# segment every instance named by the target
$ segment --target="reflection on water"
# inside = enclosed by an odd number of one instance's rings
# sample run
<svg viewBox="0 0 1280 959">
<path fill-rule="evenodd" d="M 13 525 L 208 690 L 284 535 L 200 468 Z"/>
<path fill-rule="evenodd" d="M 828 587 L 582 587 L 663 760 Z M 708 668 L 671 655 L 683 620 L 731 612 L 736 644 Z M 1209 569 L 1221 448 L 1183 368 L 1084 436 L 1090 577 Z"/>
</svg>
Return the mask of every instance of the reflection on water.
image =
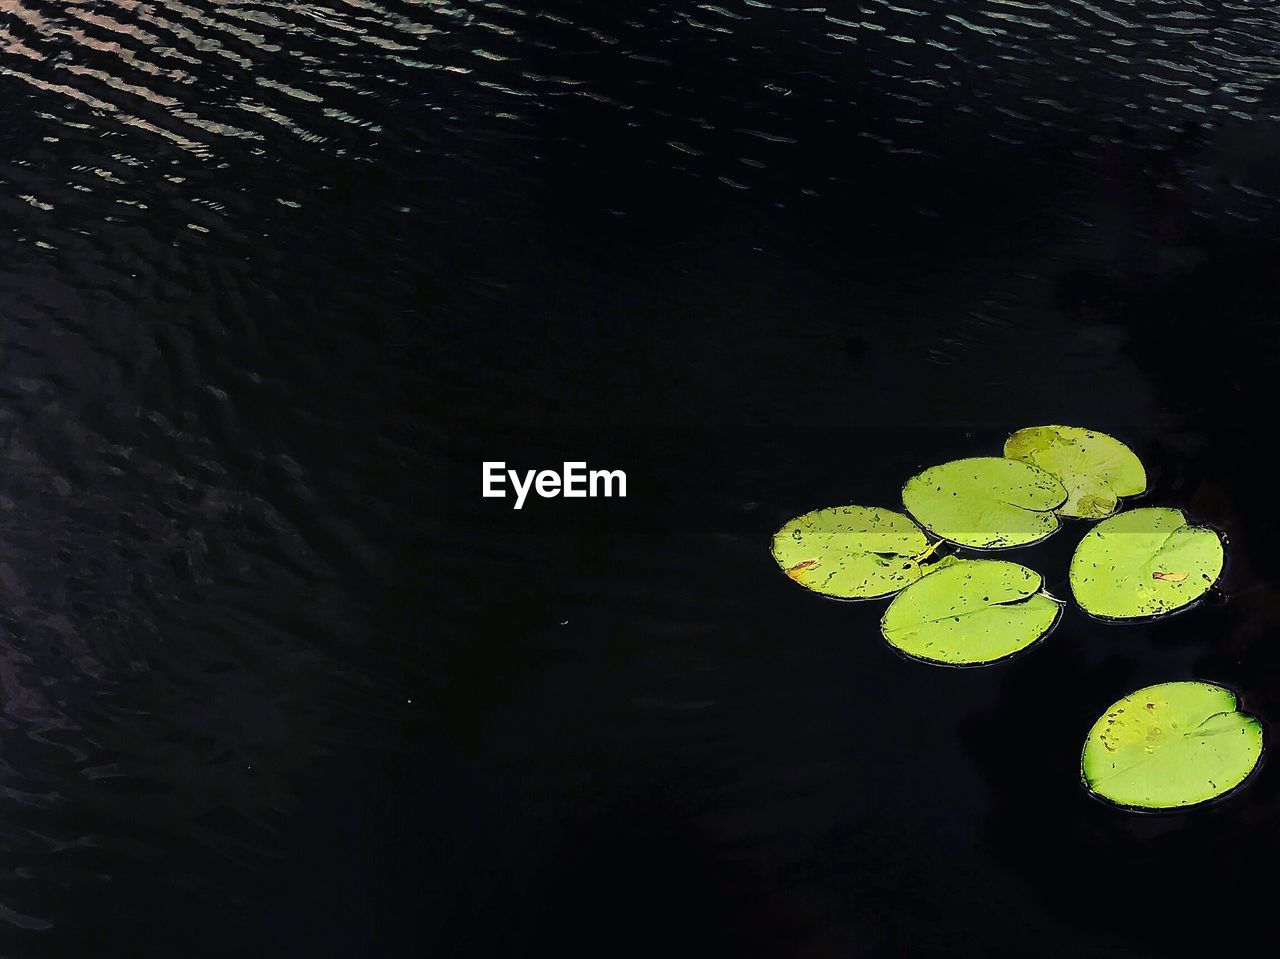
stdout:
<svg viewBox="0 0 1280 959">
<path fill-rule="evenodd" d="M 1240 686 L 1250 710 L 1277 721 L 1272 491 L 1255 431 L 1275 369 L 1274 221 L 1279 19 L 1256 2 L 890 2 L 800 7 L 749 0 L 641 5 L 334 0 L 319 3 L 0 0 L 0 709 L 0 952 L 28 955 L 225 955 L 233 948 L 400 955 L 405 941 L 454 956 L 643 951 L 679 936 L 704 950 L 767 943 L 769 955 L 1149 954 L 1123 915 L 1082 926 L 1088 891 L 1074 879 L 1112 859 L 1171 879 L 1179 907 L 1198 909 L 1190 866 L 1237 870 L 1273 854 L 1275 775 L 1197 822 L 1134 826 L 1062 792 L 1090 716 L 1139 681 L 1199 675 Z M 1155 630 L 1110 631 L 1069 615 L 1043 649 L 980 677 L 922 675 L 875 643 L 875 614 L 793 595 L 768 567 L 767 533 L 798 511 L 853 500 L 893 507 L 901 479 L 934 462 L 995 448 L 1010 429 L 1039 422 L 1080 422 L 1126 438 L 1153 467 L 1152 503 L 1175 502 L 1232 533 L 1231 602 Z M 626 468 L 635 488 L 623 510 L 496 516 L 472 496 L 474 465 L 491 452 L 524 469 L 580 458 Z M 1035 560 L 1052 589 L 1073 543 L 1060 535 Z M 1035 729 L 1002 723 L 1009 711 L 1043 716 Z"/>
</svg>

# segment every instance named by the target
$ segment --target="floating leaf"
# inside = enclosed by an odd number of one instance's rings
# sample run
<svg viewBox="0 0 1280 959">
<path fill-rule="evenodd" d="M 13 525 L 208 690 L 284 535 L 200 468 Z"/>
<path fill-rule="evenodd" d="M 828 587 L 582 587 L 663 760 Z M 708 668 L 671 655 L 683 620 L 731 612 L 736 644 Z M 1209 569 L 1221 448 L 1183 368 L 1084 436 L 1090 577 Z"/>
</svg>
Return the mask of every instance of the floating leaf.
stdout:
<svg viewBox="0 0 1280 959">
<path fill-rule="evenodd" d="M 1150 686 L 1123 697 L 1101 716 L 1088 734 L 1081 758 L 1082 781 L 1092 793 L 1118 805 L 1141 809 L 1168 809 L 1188 806 L 1220 796 L 1242 783 L 1258 764 L 1263 748 L 1263 730 L 1258 719 L 1240 711 L 1238 699 L 1232 691 L 1213 684 L 1187 681 Z"/>
<path fill-rule="evenodd" d="M 1078 603 L 1088 614 L 1105 619 L 1132 619 L 1159 616 L 1183 609 L 1203 596 L 1216 582 L 1222 570 L 1224 557 L 1223 543 L 1217 532 L 1206 527 L 1188 525 L 1180 509 L 1144 508 L 1120 513 L 1100 523 L 1085 535 L 1076 550 L 1069 568 L 1070 587 Z"/>
<path fill-rule="evenodd" d="M 1067 501 L 1058 511 L 1061 515 L 1089 519 L 1103 519 L 1118 510 L 1118 497 L 1138 495 L 1146 490 L 1147 482 L 1145 471 L 1139 459 L 1125 444 L 1106 434 L 1070 426 L 1041 426 L 1018 430 L 1006 440 L 1004 451 L 1006 457 L 1030 463 L 1045 470 L 1057 478 L 1068 491 Z"/>
<path fill-rule="evenodd" d="M 1057 530 L 1059 523 L 1055 510 L 1066 501 L 1066 491 L 1054 477 L 1038 467 L 1016 460 L 1000 457 L 980 457 L 954 461 L 930 468 L 911 478 L 903 488 L 903 501 L 908 511 L 927 529 L 939 537 L 959 545 L 980 549 L 994 549 L 1021 546 L 1042 540 Z"/>
<path fill-rule="evenodd" d="M 991 663 L 1015 654 L 1048 635 L 1058 620 L 1061 604 L 1042 591 L 1043 579 L 1038 573 L 1013 562 L 994 560 L 958 560 L 907 587 L 892 601 L 881 621 L 881 631 L 890 644 L 909 656 L 930 662 L 953 665 L 978 665 Z"/>
<path fill-rule="evenodd" d="M 893 594 L 922 577 L 922 564 L 934 547 L 918 525 L 902 513 L 875 507 L 846 506 L 814 510 L 788 521 L 773 535 L 772 554 L 785 573 L 796 582 L 819 593 L 843 599 L 871 599 Z"/>
</svg>

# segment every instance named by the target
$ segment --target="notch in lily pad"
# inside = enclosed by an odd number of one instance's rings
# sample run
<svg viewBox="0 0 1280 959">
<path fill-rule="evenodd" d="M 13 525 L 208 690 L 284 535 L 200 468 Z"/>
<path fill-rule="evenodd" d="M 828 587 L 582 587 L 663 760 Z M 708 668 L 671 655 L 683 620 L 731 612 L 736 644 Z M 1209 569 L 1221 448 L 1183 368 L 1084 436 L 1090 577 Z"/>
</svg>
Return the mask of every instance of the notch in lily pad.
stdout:
<svg viewBox="0 0 1280 959">
<path fill-rule="evenodd" d="M 935 664 L 958 666 L 988 665 L 1019 654 L 1049 635 L 1060 619 L 1062 604 L 1043 590 L 1043 579 L 1037 572 L 1013 562 L 985 559 L 964 560 L 954 559 L 904 589 L 891 603 L 880 622 L 883 636 L 894 647 L 911 658 Z"/>
<path fill-rule="evenodd" d="M 1067 491 L 1057 479 L 1041 468 L 1018 460 L 1001 457 L 975 457 L 948 462 L 928 469 L 909 479 L 901 493 L 908 512 L 925 528 L 943 540 L 975 549 L 1005 549 L 1037 543 L 1053 534 L 1061 525 L 1055 511 L 1067 501 Z"/>
<path fill-rule="evenodd" d="M 818 509 L 789 520 L 773 536 L 771 554 L 788 577 L 808 589 L 834 598 L 854 600 L 879 598 L 894 594 L 922 577 L 926 561 L 938 547 L 910 517 L 888 509 L 851 505 Z"/>
<path fill-rule="evenodd" d="M 1222 572 L 1225 556 L 1222 537 L 1215 529 L 1188 524 L 1182 511 L 1170 508 L 1143 508 L 1120 513 L 1098 524 L 1083 537 L 1072 558 L 1069 569 L 1070 590 L 1083 610 L 1096 618 L 1115 621 L 1144 620 L 1176 613 L 1194 605 L 1216 584 Z"/>
<path fill-rule="evenodd" d="M 1113 704 L 1094 724 L 1085 741 L 1081 759 L 1081 780 L 1092 795 L 1128 809 L 1153 811 L 1187 808 L 1225 795 L 1244 783 L 1262 758 L 1264 734 L 1259 719 L 1242 711 L 1234 691 L 1208 682 L 1184 681 L 1150 686 L 1131 693 Z"/>
<path fill-rule="evenodd" d="M 1117 512 L 1122 497 L 1136 496 L 1147 490 L 1147 476 L 1142 463 L 1130 448 L 1112 436 L 1083 428 L 1053 425 L 1021 429 L 1009 436 L 1003 449 L 1006 457 L 1034 465 L 1052 474 L 1067 490 L 1067 501 L 1057 510 L 1060 515 L 1093 520 L 1107 517 Z"/>
</svg>

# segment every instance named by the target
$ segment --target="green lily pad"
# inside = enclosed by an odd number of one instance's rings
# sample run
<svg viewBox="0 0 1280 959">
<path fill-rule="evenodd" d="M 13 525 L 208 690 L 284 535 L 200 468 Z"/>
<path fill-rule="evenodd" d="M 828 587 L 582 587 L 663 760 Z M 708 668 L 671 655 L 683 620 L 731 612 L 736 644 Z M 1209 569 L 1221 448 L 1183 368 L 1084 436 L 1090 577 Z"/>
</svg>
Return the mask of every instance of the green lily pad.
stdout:
<svg viewBox="0 0 1280 959">
<path fill-rule="evenodd" d="M 1059 528 L 1059 520 L 1055 511 L 1067 500 L 1066 490 L 1052 475 L 1036 466 L 1005 457 L 979 457 L 952 461 L 926 470 L 907 480 L 902 495 L 906 508 L 927 530 L 952 543 L 977 549 L 999 549 L 1025 545 L 1045 539 Z"/>
<path fill-rule="evenodd" d="M 881 620 L 881 631 L 889 643 L 910 657 L 934 663 L 964 666 L 989 664 L 1016 654 L 1048 635 L 1059 618 L 1061 604 L 1043 591 L 1043 578 L 1034 571 L 1011 561 L 983 560 L 957 560 L 910 585 L 893 600 Z"/>
<path fill-rule="evenodd" d="M 772 554 L 785 573 L 797 583 L 822 594 L 843 599 L 872 599 L 894 594 L 922 576 L 922 564 L 936 546 L 910 517 L 888 509 L 850 505 L 815 510 L 787 521 L 773 536 Z"/>
<path fill-rule="evenodd" d="M 1005 441 L 1004 456 L 1043 468 L 1057 478 L 1068 491 L 1067 501 L 1057 510 L 1062 516 L 1101 520 L 1117 511 L 1120 497 L 1138 495 L 1146 490 L 1147 480 L 1144 468 L 1137 456 L 1124 444 L 1109 435 L 1077 427 L 1059 426 L 1041 426 L 1018 430 Z"/>
<path fill-rule="evenodd" d="M 1083 537 L 1074 554 L 1069 567 L 1070 588 L 1079 605 L 1090 615 L 1105 619 L 1137 619 L 1165 615 L 1183 609 L 1202 597 L 1220 577 L 1224 560 L 1223 541 L 1217 532 L 1207 527 L 1188 525 L 1181 510 L 1166 508 L 1145 508 L 1123 512 L 1103 521 Z"/>
<path fill-rule="evenodd" d="M 1088 734 L 1081 757 L 1082 782 L 1091 793 L 1124 807 L 1152 810 L 1181 808 L 1216 798 L 1240 785 L 1258 764 L 1263 748 L 1263 731 L 1259 719 L 1240 711 L 1237 696 L 1230 690 L 1210 683 L 1186 681 L 1166 683 L 1141 689 L 1120 699 L 1099 718 Z"/>
</svg>

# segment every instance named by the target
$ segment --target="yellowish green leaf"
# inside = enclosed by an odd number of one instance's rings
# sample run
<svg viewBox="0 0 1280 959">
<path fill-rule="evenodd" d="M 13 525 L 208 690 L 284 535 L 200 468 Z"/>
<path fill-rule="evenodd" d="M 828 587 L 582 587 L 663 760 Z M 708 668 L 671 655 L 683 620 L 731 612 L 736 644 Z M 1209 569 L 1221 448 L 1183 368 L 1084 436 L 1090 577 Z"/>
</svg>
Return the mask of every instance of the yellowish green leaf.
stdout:
<svg viewBox="0 0 1280 959">
<path fill-rule="evenodd" d="M 923 564 L 934 548 L 924 531 L 906 515 L 887 509 L 852 505 L 814 510 L 788 521 L 773 535 L 772 554 L 786 575 L 799 584 L 822 594 L 843 599 L 871 599 L 893 594 L 921 578 Z"/>
<path fill-rule="evenodd" d="M 1063 516 L 1090 519 L 1103 519 L 1118 509 L 1120 497 L 1138 495 L 1146 490 L 1147 480 L 1143 465 L 1129 447 L 1109 435 L 1077 427 L 1063 426 L 1041 426 L 1022 429 L 1011 435 L 1005 443 L 1004 456 L 1040 467 L 1055 476 L 1067 490 L 1067 500 L 1057 511 Z"/>
<path fill-rule="evenodd" d="M 1234 692 L 1210 683 L 1185 681 L 1151 686 L 1125 696 L 1105 712 L 1090 730 L 1082 753 L 1081 772 L 1085 787 L 1099 797 L 1128 808 L 1155 810 L 1186 807 L 1221 796 L 1241 784 L 1258 764 L 1263 748 L 1263 728 L 1256 718 L 1241 711 Z"/>
<path fill-rule="evenodd" d="M 910 479 L 903 488 L 903 500 L 907 509 L 927 530 L 952 543 L 977 549 L 997 549 L 1026 545 L 1046 538 L 1058 529 L 1059 519 L 1055 512 L 1066 500 L 1066 490 L 1052 475 L 1033 465 L 1002 457 L 977 457 L 948 462 L 923 471 Z"/>
<path fill-rule="evenodd" d="M 957 560 L 906 587 L 891 603 L 881 621 L 882 632 L 888 642 L 908 656 L 933 663 L 966 666 L 989 664 L 1012 656 L 1047 636 L 1059 618 L 1061 604 L 1043 591 L 1043 578 L 1034 571 L 1010 561 L 984 560 Z"/>
</svg>

